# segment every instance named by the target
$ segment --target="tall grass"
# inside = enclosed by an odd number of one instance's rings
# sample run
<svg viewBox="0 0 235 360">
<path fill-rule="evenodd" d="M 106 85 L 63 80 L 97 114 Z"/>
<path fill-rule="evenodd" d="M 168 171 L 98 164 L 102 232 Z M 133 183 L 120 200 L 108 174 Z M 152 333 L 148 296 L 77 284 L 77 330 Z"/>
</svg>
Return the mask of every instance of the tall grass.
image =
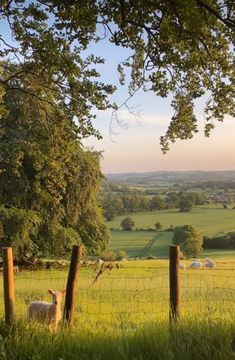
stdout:
<svg viewBox="0 0 235 360">
<path fill-rule="evenodd" d="M 58 290 L 66 285 L 67 271 L 52 271 L 24 272 L 15 276 L 16 298 L 16 322 L 12 329 L 6 329 L 3 323 L 0 324 L 0 360 L 53 360 L 77 360 L 122 360 L 126 359 L 141 360 L 235 360 L 235 354 L 232 350 L 231 343 L 235 335 L 235 290 L 233 264 L 226 262 L 217 265 L 217 270 L 190 270 L 182 271 L 182 316 L 178 323 L 169 328 L 168 314 L 169 310 L 168 267 L 168 261 L 164 260 L 121 262 L 109 272 L 105 272 L 91 285 L 97 273 L 97 269 L 90 267 L 82 268 L 80 274 L 75 322 L 73 329 L 68 329 L 65 324 L 61 323 L 58 332 L 51 334 L 45 325 L 34 323 L 26 324 L 24 320 L 27 307 L 24 301 L 32 300 L 38 297 L 48 301 L 47 288 Z M 3 316 L 3 306 L 1 310 Z"/>
<path fill-rule="evenodd" d="M 61 360 L 103 360 L 107 359 L 116 360 L 132 359 L 137 360 L 187 360 L 191 359 L 200 360 L 234 360 L 234 355 L 231 345 L 232 339 L 235 334 L 234 324 L 219 321 L 211 323 L 202 319 L 199 320 L 194 318 L 182 321 L 174 328 L 170 331 L 167 323 L 163 322 L 157 322 L 149 326 L 138 328 L 134 330 L 129 328 L 125 330 L 116 328 L 108 332 L 100 327 L 94 327 L 88 324 L 85 328 L 81 327 L 77 324 L 76 328 L 69 330 L 65 328 L 60 329 L 56 334 L 51 334 L 45 329 L 32 325 L 28 327 L 23 323 L 19 323 L 7 334 L 5 328 L 0 329 L 1 334 L 0 341 L 0 359 L 9 360 L 50 360 L 54 359 Z"/>
</svg>

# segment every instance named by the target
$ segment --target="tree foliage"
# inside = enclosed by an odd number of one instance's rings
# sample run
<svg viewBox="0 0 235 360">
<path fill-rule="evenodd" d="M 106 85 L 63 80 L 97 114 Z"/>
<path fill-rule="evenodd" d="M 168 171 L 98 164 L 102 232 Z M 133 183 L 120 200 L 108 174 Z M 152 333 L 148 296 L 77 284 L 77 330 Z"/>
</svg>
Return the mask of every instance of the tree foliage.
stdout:
<svg viewBox="0 0 235 360">
<path fill-rule="evenodd" d="M 123 230 L 127 231 L 131 231 L 135 225 L 135 223 L 132 218 L 128 217 L 127 217 L 123 219 L 121 223 L 122 224 L 120 224 L 123 229 Z"/>
<path fill-rule="evenodd" d="M 230 232 L 225 234 L 211 237 L 205 236 L 203 240 L 203 247 L 206 249 L 235 249 L 235 232 Z"/>
<path fill-rule="evenodd" d="M 186 198 L 181 198 L 181 200 L 179 202 L 179 211 L 182 212 L 189 212 L 191 211 L 193 207 L 193 203 L 190 199 Z"/>
<path fill-rule="evenodd" d="M 180 245 L 181 251 L 187 256 L 192 256 L 196 257 L 198 253 L 202 250 L 203 240 L 201 233 L 192 226 L 190 225 L 183 225 L 185 226 L 180 226 L 175 228 L 174 235 L 172 240 L 173 244 L 178 245 Z"/>
<path fill-rule="evenodd" d="M 3 247 L 10 246 L 14 248 L 14 255 L 16 259 L 22 259 L 26 257 L 30 257 L 36 254 L 38 250 L 36 240 L 38 233 L 39 227 L 41 223 L 41 218 L 39 214 L 31 210 L 20 209 L 13 207 L 7 208 L 1 205 L 0 208 L 0 246 Z"/>
<path fill-rule="evenodd" d="M 42 88 L 49 88 L 56 92 L 65 111 L 70 118 L 78 117 L 79 121 L 77 131 L 80 136 L 87 136 L 93 133 L 99 136 L 92 125 L 91 107 L 95 106 L 99 109 L 105 109 L 108 105 L 106 96 L 114 91 L 113 87 L 97 81 L 99 75 L 95 69 L 97 64 L 102 64 L 103 60 L 92 55 L 85 58 L 82 53 L 92 41 L 98 42 L 106 37 L 112 44 L 130 49 L 130 56 L 119 64 L 120 84 L 125 84 L 125 69 L 130 70 L 129 95 L 133 96 L 139 88 L 152 91 L 163 98 L 173 93 L 172 107 L 174 112 L 168 129 L 165 135 L 160 138 L 163 151 L 168 151 L 170 141 L 174 142 L 177 138 L 190 139 L 197 130 L 197 119 L 194 112 L 194 101 L 206 94 L 205 111 L 205 134 L 209 135 L 215 120 L 223 121 L 225 114 L 235 116 L 234 95 L 235 91 L 234 77 L 235 71 L 233 50 L 235 43 L 235 13 L 233 0 L 214 0 L 164 1 L 126 1 L 90 0 L 78 1 L 37 0 L 29 2 L 25 0 L 11 1 L 1 2 L 0 19 L 3 25 L 8 27 L 15 42 L 9 44 L 8 38 L 0 37 L 1 46 L 0 55 L 3 60 L 14 57 L 22 66 L 20 71 L 16 70 L 10 78 L 20 79 L 27 74 L 31 74 L 31 80 L 23 90 L 32 98 L 38 97 L 37 90 L 33 85 L 35 78 Z M 0 95 L 9 90 L 9 75 L 3 61 L 1 72 L 1 84 Z"/>
<path fill-rule="evenodd" d="M 180 211 L 183 212 L 191 211 L 194 205 L 201 205 L 205 204 L 206 200 L 205 193 L 198 192 L 178 191 L 169 191 L 164 198 L 158 195 L 155 195 L 151 198 L 145 195 L 147 191 L 145 193 L 141 192 L 133 195 L 133 190 L 126 186 L 123 190 L 123 193 L 120 188 L 119 191 L 110 191 L 110 189 L 103 190 L 100 194 L 100 201 L 102 206 L 104 210 L 104 215 L 106 220 L 110 221 L 117 215 L 121 215 L 133 212 L 143 212 L 155 210 L 161 210 L 175 208 L 179 208 Z"/>
<path fill-rule="evenodd" d="M 94 252 L 102 251 L 106 249 L 109 236 L 101 217 L 101 212 L 96 202 L 96 197 L 102 175 L 100 170 L 98 153 L 84 149 L 79 141 L 71 120 L 57 103 L 55 94 L 48 90 L 44 90 L 47 99 L 56 104 L 55 108 L 41 102 L 42 94 L 38 88 L 39 99 L 34 99 L 34 107 L 27 93 L 17 90 L 12 90 L 7 92 L 4 97 L 6 111 L 0 122 L 0 203 L 17 212 L 20 219 L 22 214 L 36 214 L 40 219 L 35 226 L 38 235 L 31 240 L 38 249 L 51 254 L 60 254 L 70 249 L 72 245 L 82 242 Z M 29 78 L 25 76 L 18 85 L 23 87 L 31 79 L 29 74 Z M 26 228 L 32 224 L 31 217 L 27 221 L 21 224 Z M 15 227 L 15 235 L 18 239 L 19 229 Z M 10 238 L 4 229 L 4 241 L 6 241 L 5 234 L 9 240 Z M 15 79 L 8 84 L 15 84 Z M 28 243 L 30 235 L 26 235 Z M 7 222 L 2 218 L 3 224 Z"/>
</svg>

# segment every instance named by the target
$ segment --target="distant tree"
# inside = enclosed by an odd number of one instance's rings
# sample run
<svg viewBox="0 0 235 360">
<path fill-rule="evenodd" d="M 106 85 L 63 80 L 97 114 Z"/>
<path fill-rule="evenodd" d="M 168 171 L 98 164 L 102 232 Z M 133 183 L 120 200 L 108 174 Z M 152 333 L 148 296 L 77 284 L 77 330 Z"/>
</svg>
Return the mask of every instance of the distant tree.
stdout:
<svg viewBox="0 0 235 360">
<path fill-rule="evenodd" d="M 155 227 L 157 231 L 161 230 L 163 226 L 162 225 L 160 222 L 156 222 L 155 225 Z"/>
<path fill-rule="evenodd" d="M 131 231 L 135 225 L 135 224 L 132 218 L 128 217 L 124 218 L 121 223 L 122 224 L 120 224 L 123 229 L 123 230 L 127 231 Z"/>
<path fill-rule="evenodd" d="M 181 251 L 187 256 L 192 256 L 196 257 L 197 255 L 202 249 L 203 242 L 203 238 L 200 232 L 190 225 L 183 225 L 185 226 L 176 227 L 174 233 L 173 239 L 172 240 L 173 244 L 178 245 L 180 245 Z"/>
<path fill-rule="evenodd" d="M 150 208 L 152 209 L 163 210 L 166 206 L 164 201 L 160 196 L 156 195 L 154 196 L 153 196 L 150 202 Z"/>
<path fill-rule="evenodd" d="M 116 253 L 116 260 L 121 260 L 127 258 L 127 253 L 123 250 L 118 250 Z"/>
<path fill-rule="evenodd" d="M 166 206 L 166 208 L 170 209 L 171 208 L 177 208 L 179 205 L 179 197 L 177 193 L 175 192 L 168 192 L 165 200 Z"/>
<path fill-rule="evenodd" d="M 235 247 L 235 232 L 230 232 L 225 234 L 211 237 L 205 236 L 203 239 L 203 247 L 206 249 L 216 249 L 214 248 L 221 249 L 234 249 Z"/>
<path fill-rule="evenodd" d="M 186 198 L 182 198 L 179 202 L 179 211 L 182 212 L 189 212 L 191 211 L 193 207 L 193 203 L 190 199 Z"/>
<path fill-rule="evenodd" d="M 205 192 L 204 194 L 203 192 L 197 193 L 196 192 L 194 193 L 195 197 L 195 205 L 203 205 L 205 204 L 207 199 L 206 198 Z"/>
</svg>

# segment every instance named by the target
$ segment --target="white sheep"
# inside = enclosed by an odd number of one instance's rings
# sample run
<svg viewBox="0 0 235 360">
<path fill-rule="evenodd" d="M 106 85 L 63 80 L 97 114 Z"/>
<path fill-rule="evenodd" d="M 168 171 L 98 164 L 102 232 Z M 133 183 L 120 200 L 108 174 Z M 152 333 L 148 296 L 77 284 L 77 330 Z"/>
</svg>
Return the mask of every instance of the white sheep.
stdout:
<svg viewBox="0 0 235 360">
<path fill-rule="evenodd" d="M 103 260 L 99 258 L 100 259 L 97 259 L 95 263 L 98 265 L 102 265 L 104 262 L 104 260 Z"/>
<path fill-rule="evenodd" d="M 210 268 L 215 268 L 216 265 L 214 261 L 210 259 L 206 259 L 205 267 Z"/>
<path fill-rule="evenodd" d="M 189 267 L 191 269 L 198 269 L 202 268 L 202 263 L 199 261 L 195 261 L 191 263 Z"/>
<path fill-rule="evenodd" d="M 52 297 L 52 303 L 50 303 L 43 301 L 35 301 L 31 303 L 30 304 L 28 308 L 27 317 L 28 321 L 32 320 L 36 320 L 41 323 L 45 323 L 49 325 L 50 332 L 51 331 L 56 331 L 57 329 L 58 324 L 62 317 L 61 312 L 60 306 L 61 300 L 67 290 L 64 289 L 60 292 L 49 289 L 48 292 Z"/>
<path fill-rule="evenodd" d="M 186 268 L 186 267 L 185 263 L 180 263 L 179 266 L 180 269 L 185 270 Z"/>
</svg>

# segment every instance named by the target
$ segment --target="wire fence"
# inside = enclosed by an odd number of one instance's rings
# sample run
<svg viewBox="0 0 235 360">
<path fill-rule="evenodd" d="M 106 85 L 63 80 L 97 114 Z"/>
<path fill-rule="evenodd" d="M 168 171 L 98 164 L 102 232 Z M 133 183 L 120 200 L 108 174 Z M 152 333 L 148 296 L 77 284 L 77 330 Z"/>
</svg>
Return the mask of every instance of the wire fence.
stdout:
<svg viewBox="0 0 235 360">
<path fill-rule="evenodd" d="M 153 261 L 153 266 L 139 266 L 137 262 L 128 261 L 98 266 L 94 265 L 84 266 L 81 269 L 78 282 L 78 291 L 76 301 L 76 322 L 93 322 L 97 324 L 110 324 L 114 326 L 136 326 L 143 323 L 151 323 L 159 319 L 169 320 L 169 264 L 165 261 Z M 235 262 L 216 262 L 216 268 L 210 269 L 188 269 L 180 270 L 181 308 L 182 317 L 187 315 L 198 314 L 205 316 L 234 319 L 235 309 Z M 39 300 L 52 301 L 46 289 L 60 290 L 66 287 L 67 277 L 67 270 L 43 270 L 39 271 L 22 271 L 14 275 L 15 291 L 15 302 L 16 318 L 26 317 L 27 305 L 32 301 Z M 4 317 L 3 293 L 1 289 L 0 294 L 1 303 L 0 310 Z"/>
</svg>

